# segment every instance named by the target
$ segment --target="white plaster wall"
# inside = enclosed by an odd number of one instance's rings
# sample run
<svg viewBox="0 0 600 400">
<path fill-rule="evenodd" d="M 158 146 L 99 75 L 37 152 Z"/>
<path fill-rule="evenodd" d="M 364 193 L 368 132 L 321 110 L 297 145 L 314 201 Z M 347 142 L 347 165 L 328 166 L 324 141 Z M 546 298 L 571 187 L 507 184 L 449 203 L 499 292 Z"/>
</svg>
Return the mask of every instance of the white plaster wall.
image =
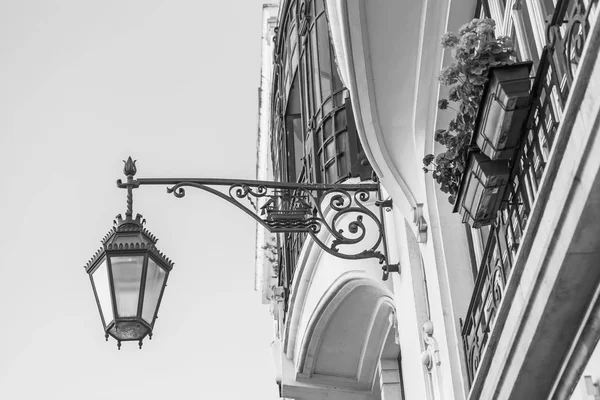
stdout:
<svg viewBox="0 0 600 400">
<path fill-rule="evenodd" d="M 451 116 L 438 116 L 436 106 L 441 92 L 437 79 L 444 55 L 439 41 L 442 34 L 449 29 L 454 30 L 472 18 L 476 2 L 427 1 L 418 2 L 386 2 L 383 7 L 380 2 L 328 0 L 328 7 L 335 50 L 343 80 L 350 90 L 360 138 L 368 156 L 386 190 L 394 200 L 397 226 L 403 226 L 400 220 L 413 221 L 413 209 L 417 203 L 424 203 L 424 216 L 428 226 L 427 241 L 414 250 L 423 260 L 423 270 L 418 276 L 413 263 L 410 270 L 416 275 L 412 282 L 412 309 L 405 300 L 402 305 L 413 312 L 414 329 L 421 332 L 418 323 L 423 305 L 417 302 L 428 303 L 428 316 L 434 324 L 436 337 L 440 345 L 441 370 L 443 377 L 439 391 L 448 397 L 461 398 L 466 396 L 466 384 L 459 319 L 467 310 L 473 286 L 473 278 L 465 230 L 458 216 L 452 213 L 452 207 L 436 188 L 430 176 L 423 173 L 421 160 L 424 155 L 434 151 L 433 134 L 437 125 L 447 123 Z M 389 240 L 390 248 L 395 247 L 402 259 L 402 252 L 407 250 L 406 244 Z M 421 298 L 417 292 L 419 284 L 426 288 L 426 299 Z M 415 237 L 419 233 L 416 225 L 410 224 L 411 232 Z M 402 292 L 395 286 L 396 294 Z"/>
<path fill-rule="evenodd" d="M 417 172 L 420 168 L 416 161 L 414 147 L 415 141 L 411 127 L 413 108 L 414 79 L 416 67 L 417 49 L 413 44 L 418 42 L 421 2 L 370 2 L 359 0 L 327 0 L 327 7 L 334 46 L 342 79 L 350 92 L 360 140 L 371 164 L 384 186 L 401 212 L 409 219 L 416 204 L 424 202 L 424 191 Z"/>
<path fill-rule="evenodd" d="M 273 180 L 273 174 L 271 166 L 270 141 L 270 118 L 271 88 L 273 49 L 273 36 L 277 21 L 278 4 L 264 4 L 262 13 L 261 60 L 260 94 L 256 156 L 256 180 Z M 273 283 L 271 263 L 266 259 L 263 247 L 272 237 L 261 225 L 256 223 L 255 271 L 255 291 L 261 291 L 262 304 L 268 304 L 272 296 L 272 288 Z"/>
<path fill-rule="evenodd" d="M 416 241 L 409 238 L 412 233 L 401 213 L 395 212 L 388 217 L 394 222 L 388 230 L 389 243 L 397 246 L 390 246 L 390 252 L 400 263 L 401 269 L 399 274 L 395 273 L 391 275 L 394 288 L 397 313 L 399 341 L 401 348 L 402 357 L 401 366 L 403 377 L 405 395 L 407 399 L 428 399 L 427 392 L 426 372 L 421 362 L 421 353 L 425 348 L 421 333 L 422 326 L 429 318 L 429 313 L 427 305 L 427 291 L 421 274 L 420 257 L 415 251 Z"/>
<path fill-rule="evenodd" d="M 381 281 L 381 268 L 376 260 L 368 260 L 349 262 L 345 260 L 322 254 L 319 260 L 316 264 L 310 287 L 302 305 L 303 312 L 299 322 L 295 344 L 294 355 L 298 356 L 300 344 L 305 340 L 306 328 L 311 317 L 313 311 L 335 281 L 339 279 L 362 278 L 369 279 L 375 282 Z M 347 322 L 349 325 L 366 323 L 366 321 L 352 320 Z M 382 284 L 390 293 L 391 284 Z M 294 304 L 294 308 L 300 305 Z M 297 362 L 297 356 L 293 358 Z"/>
<path fill-rule="evenodd" d="M 446 194 L 442 193 L 430 174 L 423 174 L 427 197 L 426 206 L 431 240 L 421 246 L 425 257 L 429 257 L 430 262 L 426 262 L 427 268 L 432 271 L 428 274 L 438 280 L 441 318 L 444 320 L 450 370 L 445 372 L 454 382 L 454 396 L 458 399 L 465 398 L 468 392 L 465 361 L 459 319 L 464 317 L 467 311 L 474 286 L 469 247 L 464 225 L 459 215 L 452 211 L 453 206 L 448 202 Z M 421 63 L 420 86 L 417 102 L 418 113 L 415 117 L 416 130 L 423 130 L 423 148 L 420 154 L 423 156 L 430 153 L 437 154 L 445 149 L 433 141 L 433 132 L 439 128 L 445 128 L 454 115 L 450 112 L 437 109 L 437 101 L 447 96 L 447 89 L 438 84 L 437 77 L 443 66 L 451 62 L 451 53 L 443 51 L 438 40 L 445 31 L 455 32 L 474 15 L 475 2 L 454 1 L 446 3 L 444 17 L 441 22 L 433 17 L 431 23 L 427 23 L 427 36 L 423 43 L 423 58 Z M 429 57 L 434 68 L 427 68 Z M 427 81 L 436 83 L 427 87 Z M 435 269 L 430 267 L 435 264 Z"/>
</svg>

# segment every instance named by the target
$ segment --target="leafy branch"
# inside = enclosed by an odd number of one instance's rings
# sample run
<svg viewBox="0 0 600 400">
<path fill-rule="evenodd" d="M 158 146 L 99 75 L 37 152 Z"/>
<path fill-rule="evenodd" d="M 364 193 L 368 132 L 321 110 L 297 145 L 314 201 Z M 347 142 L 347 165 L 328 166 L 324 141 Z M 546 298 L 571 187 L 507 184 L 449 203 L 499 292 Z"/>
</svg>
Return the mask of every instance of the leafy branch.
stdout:
<svg viewBox="0 0 600 400">
<path fill-rule="evenodd" d="M 512 57 L 516 56 L 511 38 L 506 36 L 494 37 L 495 21 L 491 19 L 474 19 L 462 26 L 457 34 L 448 31 L 442 36 L 441 43 L 444 49 L 452 49 L 453 62 L 443 68 L 438 77 L 440 84 L 449 87 L 448 98 L 439 100 L 437 105 L 440 110 L 450 109 L 456 112 L 456 117 L 451 120 L 447 128 L 435 130 L 434 140 L 446 147 L 446 151 L 437 155 L 427 154 L 423 159 L 425 173 L 432 172 L 434 180 L 440 185 L 441 191 L 449 195 L 448 199 L 451 204 L 455 203 L 462 175 L 466 168 L 467 154 L 484 88 L 487 79 L 489 68 L 513 63 Z"/>
<path fill-rule="evenodd" d="M 278 270 L 279 266 L 278 259 L 278 247 L 276 244 L 275 238 L 271 237 L 270 242 L 268 242 L 261 247 L 264 256 L 267 261 L 271 264 L 272 272 L 274 277 L 278 276 L 279 271 Z"/>
</svg>

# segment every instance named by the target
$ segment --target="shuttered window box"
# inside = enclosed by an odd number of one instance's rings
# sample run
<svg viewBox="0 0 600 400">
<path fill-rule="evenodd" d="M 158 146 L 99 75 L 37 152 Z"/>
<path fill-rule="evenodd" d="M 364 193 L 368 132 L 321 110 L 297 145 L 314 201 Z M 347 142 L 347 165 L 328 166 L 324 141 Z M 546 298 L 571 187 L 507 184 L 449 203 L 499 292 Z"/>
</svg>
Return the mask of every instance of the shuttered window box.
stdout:
<svg viewBox="0 0 600 400">
<path fill-rule="evenodd" d="M 518 146 L 523 126 L 530 107 L 530 90 L 531 84 L 530 73 L 532 66 L 532 61 L 490 68 L 489 79 L 484 90 L 479 110 L 475 124 L 473 142 L 490 160 L 507 160 L 513 157 Z"/>
<path fill-rule="evenodd" d="M 474 228 L 479 228 L 492 223 L 501 207 L 505 192 L 507 188 L 509 175 L 509 168 L 508 161 L 504 160 L 491 160 L 488 156 L 481 152 L 475 150 L 470 152 L 468 156 L 467 167 L 462 178 L 454 211 L 461 214 L 464 223 L 468 223 Z"/>
</svg>

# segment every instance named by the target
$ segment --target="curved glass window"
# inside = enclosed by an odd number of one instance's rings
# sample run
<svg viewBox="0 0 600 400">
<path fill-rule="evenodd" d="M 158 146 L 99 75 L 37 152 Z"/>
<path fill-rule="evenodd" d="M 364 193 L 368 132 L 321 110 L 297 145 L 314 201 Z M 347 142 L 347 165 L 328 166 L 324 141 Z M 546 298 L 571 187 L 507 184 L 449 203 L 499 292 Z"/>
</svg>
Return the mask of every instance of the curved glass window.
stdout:
<svg viewBox="0 0 600 400">
<path fill-rule="evenodd" d="M 357 136 L 348 92 L 343 85 L 338 72 L 323 0 L 299 0 L 284 2 L 283 6 L 285 10 L 277 37 L 276 62 L 273 93 L 278 93 L 274 100 L 273 133 L 273 161 L 276 177 L 283 181 L 336 183 L 353 176 L 370 179 L 371 173 Z"/>
<path fill-rule="evenodd" d="M 371 178 L 372 173 L 358 139 L 349 95 L 340 78 L 330 35 L 324 0 L 283 0 L 281 5 L 282 9 L 280 24 L 277 31 L 275 43 L 271 113 L 271 136 L 273 172 L 276 179 L 281 181 L 319 183 L 338 183 L 350 177 Z M 281 286 L 289 287 L 298 255 L 306 238 L 306 234 L 281 234 L 280 243 L 279 277 Z"/>
</svg>

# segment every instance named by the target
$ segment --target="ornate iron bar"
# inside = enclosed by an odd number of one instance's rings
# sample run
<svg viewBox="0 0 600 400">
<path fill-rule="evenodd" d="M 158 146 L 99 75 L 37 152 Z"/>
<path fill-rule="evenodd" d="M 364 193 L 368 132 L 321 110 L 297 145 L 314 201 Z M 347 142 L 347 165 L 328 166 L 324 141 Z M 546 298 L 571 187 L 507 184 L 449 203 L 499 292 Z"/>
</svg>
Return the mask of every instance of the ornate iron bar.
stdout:
<svg viewBox="0 0 600 400">
<path fill-rule="evenodd" d="M 548 42 L 541 56 L 530 97 L 532 106 L 521 136 L 521 141 L 517 155 L 511 162 L 511 172 L 508 191 L 503 208 L 499 213 L 488 237 L 468 311 L 462 324 L 462 333 L 469 383 L 473 381 L 495 320 L 514 261 L 551 151 L 564 107 L 567 101 L 590 27 L 590 13 L 599 0 L 558 1 L 548 25 Z"/>
<path fill-rule="evenodd" d="M 200 189 L 213 194 L 232 204 L 253 218 L 272 233 L 284 233 L 307 234 L 326 252 L 337 257 L 350 260 L 375 258 L 382 264 L 383 280 L 388 280 L 389 272 L 398 271 L 398 264 L 389 265 L 385 241 L 385 229 L 382 216 L 369 208 L 373 206 L 389 208 L 391 202 L 381 201 L 379 183 L 351 184 L 318 184 L 275 182 L 248 180 L 204 178 L 144 178 L 134 179 L 135 171 L 135 162 L 129 158 L 124 169 L 128 181 L 117 180 L 117 187 L 128 189 L 128 213 L 130 210 L 132 189 L 144 185 L 167 185 L 167 192 L 178 198 L 185 197 L 187 187 Z M 324 235 L 319 234 L 324 230 L 328 232 Z M 321 236 L 330 238 L 323 241 Z"/>
</svg>

